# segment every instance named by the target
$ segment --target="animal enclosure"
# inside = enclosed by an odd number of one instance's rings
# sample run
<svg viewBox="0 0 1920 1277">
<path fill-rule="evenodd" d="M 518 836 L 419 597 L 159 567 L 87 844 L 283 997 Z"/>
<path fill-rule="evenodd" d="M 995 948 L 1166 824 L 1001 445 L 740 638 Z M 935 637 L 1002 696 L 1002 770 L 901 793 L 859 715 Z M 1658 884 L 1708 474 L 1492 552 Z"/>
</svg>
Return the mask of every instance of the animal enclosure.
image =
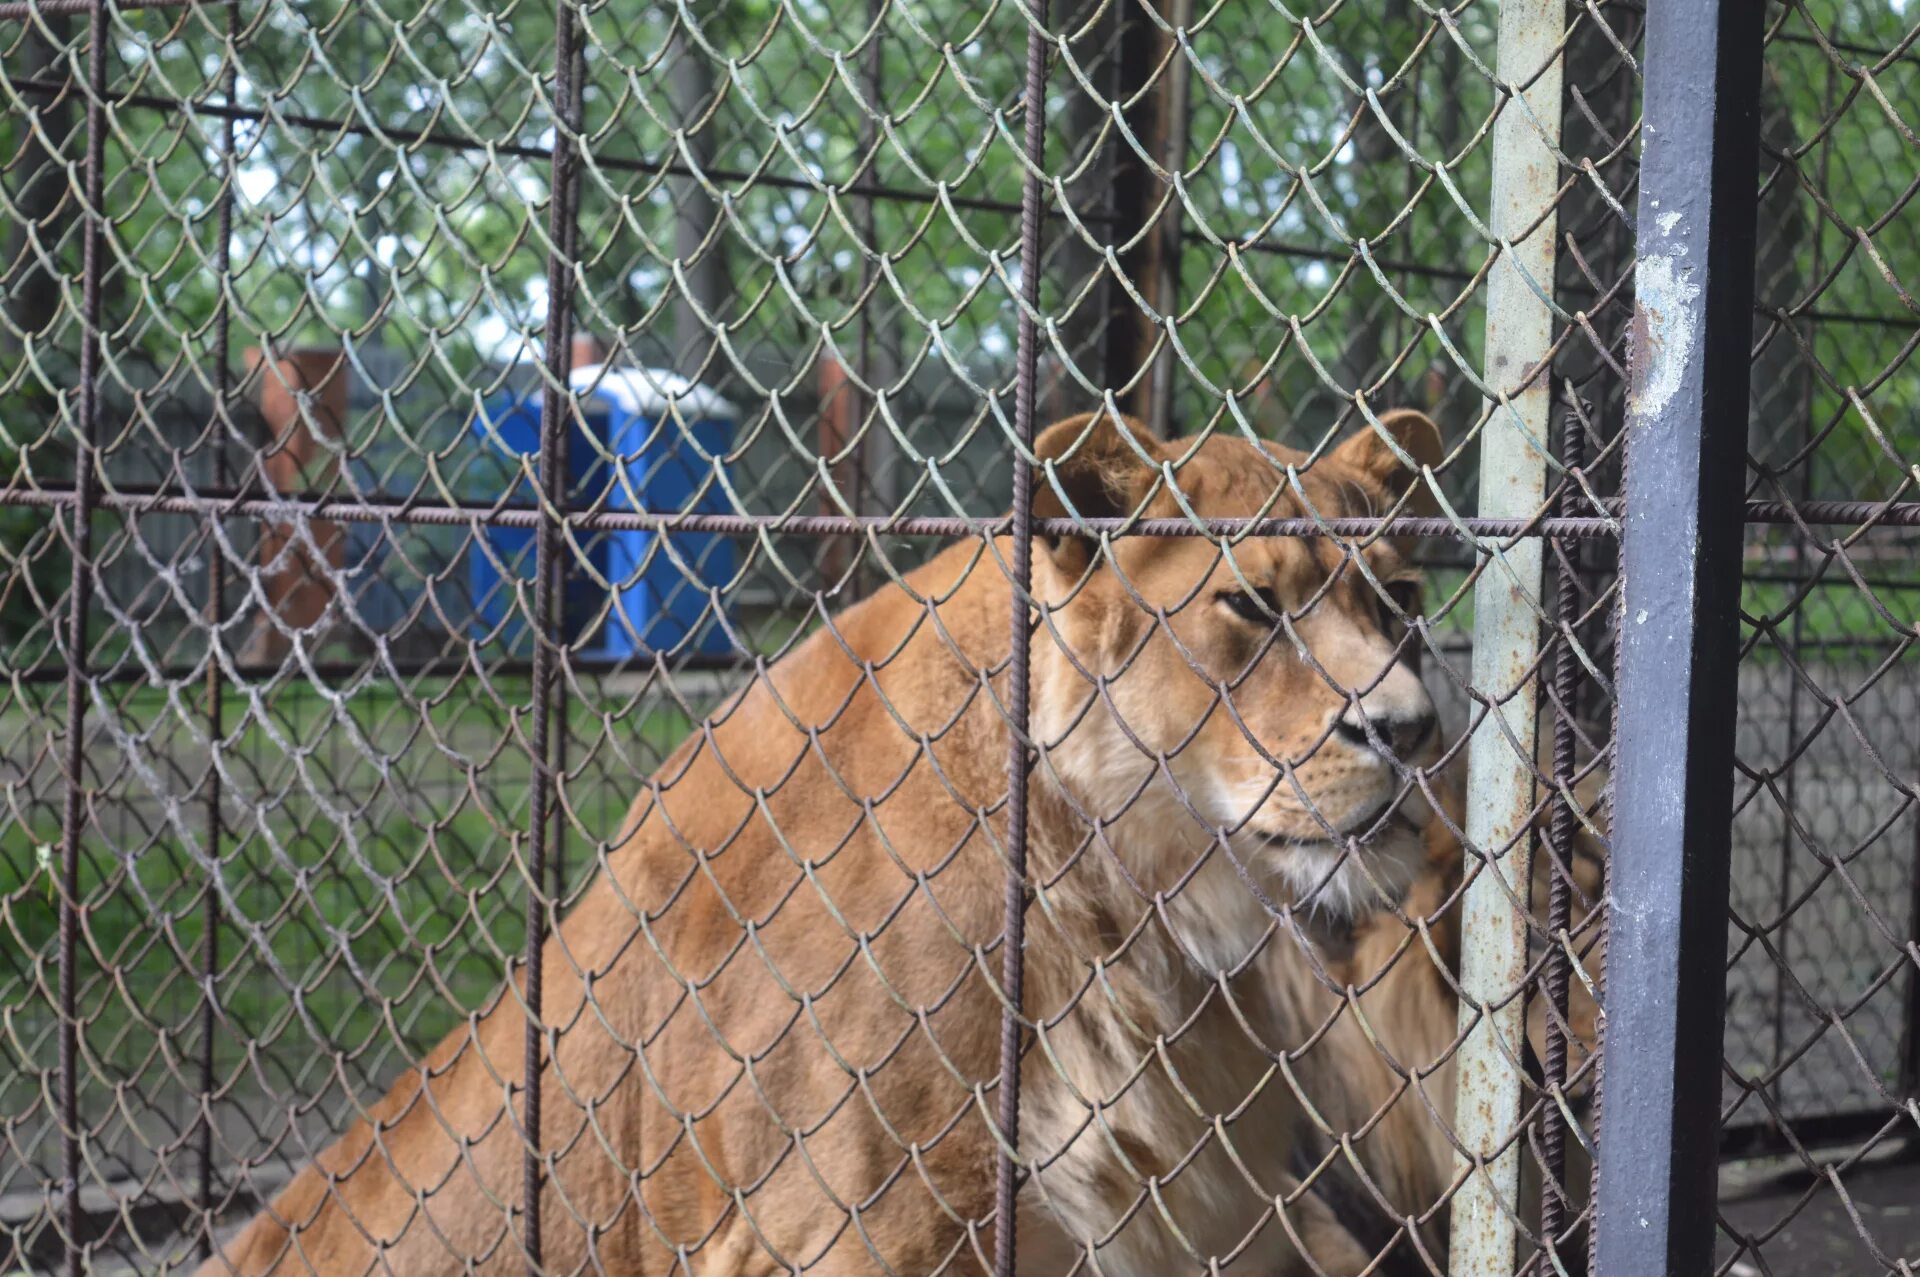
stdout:
<svg viewBox="0 0 1920 1277">
<path fill-rule="evenodd" d="M 1318 10 L 1226 0 L 738 0 L 650 5 L 502 0 L 0 0 L 0 1273 L 242 1271 L 242 1229 L 392 1088 L 485 1057 L 491 1121 L 433 1137 L 493 1156 L 471 1238 L 440 1228 L 470 1173 L 446 1168 L 403 1193 L 450 1271 L 1193 1272 L 1513 1274 L 1903 1272 L 1920 1254 L 1896 1164 L 1920 1148 L 1920 311 L 1920 17 L 1902 0 L 1339 0 Z M 758 1170 L 711 1151 L 747 1108 L 786 1143 Z M 778 1028 L 743 1046 L 720 991 L 749 974 Z M 681 1142 L 627 1141 L 597 1103 L 656 1104 Z M 618 1082 L 568 1078 L 567 1043 L 618 1038 Z M 853 1001 L 897 1018 L 898 1045 L 846 1044 Z M 620 885 L 644 851 L 691 883 L 643 899 Z M 1102 1170 L 1103 1216 L 1054 1189 L 1084 1159 Z M 678 929 L 699 901 L 716 951 L 688 967 Z M 1204 1213 L 1211 1174 L 1250 1204 L 1227 1223 Z M 305 1252 L 290 1218 L 281 1271 L 337 1271 Z M 1194 1070 L 1237 1051 L 1252 1066 L 1210 1090 Z M 709 1108 L 675 1101 L 699 1074 L 728 1080 Z M 832 1092 L 796 1120 L 778 1085 Z M 1101 1016 L 1121 1024 L 1095 1053 L 1072 1045 Z M 1132 988 L 1176 991 L 1133 1020 Z M 1251 940 L 1207 947 L 1244 913 Z"/>
</svg>

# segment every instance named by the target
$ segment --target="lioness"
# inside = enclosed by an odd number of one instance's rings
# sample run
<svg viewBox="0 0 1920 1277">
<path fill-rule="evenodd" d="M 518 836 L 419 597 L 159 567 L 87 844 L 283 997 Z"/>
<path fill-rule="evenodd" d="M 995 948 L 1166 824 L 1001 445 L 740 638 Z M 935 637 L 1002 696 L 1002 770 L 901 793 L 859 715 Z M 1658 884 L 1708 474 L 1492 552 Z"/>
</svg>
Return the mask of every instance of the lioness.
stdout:
<svg viewBox="0 0 1920 1277">
<path fill-rule="evenodd" d="M 623 840 L 544 949 L 543 1259 L 549 1272 L 747 1274 L 981 1271 L 991 1255 L 1005 797 L 1009 539 L 953 545 L 903 581 L 840 614 L 705 723 L 634 801 Z M 1372 1258 L 1287 1171 L 1299 1101 L 1276 1063 L 1312 1023 L 1292 984 L 1266 971 L 1318 960 L 1295 921 L 1339 919 L 1399 893 L 1422 861 L 1419 768 L 1436 755 L 1435 716 L 1386 593 L 1415 578 L 1403 545 L 1300 538 L 1122 538 L 1057 537 L 1036 542 L 1025 1016 L 1034 1027 L 1021 1072 L 1020 1271 L 1061 1275 L 1085 1258 L 1106 1277 L 1207 1271 L 1358 1273 Z M 492 1005 L 440 1044 L 201 1271 L 205 1273 L 519 1271 L 524 995 L 517 975 Z M 1441 446 L 1429 419 L 1405 410 L 1383 416 L 1316 460 L 1232 437 L 1157 442 L 1134 422 L 1098 414 L 1058 423 L 1037 440 L 1039 515 L 1363 516 L 1392 509 Z"/>
<path fill-rule="evenodd" d="M 1398 906 L 1357 920 L 1349 941 L 1328 957 L 1323 978 L 1293 963 L 1271 962 L 1269 978 L 1297 986 L 1296 996 L 1327 1029 L 1299 1053 L 1294 1067 L 1318 1129 L 1299 1133 L 1292 1168 L 1332 1205 L 1350 1234 L 1383 1258 L 1381 1277 L 1446 1271 L 1448 1205 L 1463 1173 L 1452 1137 L 1455 1097 L 1455 1057 L 1460 1035 L 1456 986 L 1461 956 L 1460 897 L 1466 861 L 1457 831 L 1463 817 L 1457 774 L 1429 779 L 1442 809 L 1426 828 L 1426 860 Z M 1570 883 L 1570 942 L 1580 968 L 1572 974 L 1563 1031 L 1568 1040 L 1568 1102 L 1577 1118 L 1591 1098 L 1599 1012 L 1593 989 L 1604 965 L 1604 943 L 1589 916 L 1603 893 L 1604 843 L 1592 833 L 1605 790 L 1605 771 L 1588 767 L 1573 791 L 1583 810 L 1565 863 L 1542 846 L 1535 854 L 1531 900 L 1538 933 L 1544 936 L 1551 880 L 1563 872 Z M 1592 1168 L 1581 1141 L 1569 1135 L 1562 1179 L 1567 1221 L 1578 1221 Z M 1520 1222 L 1528 1229 L 1539 1219 L 1543 1181 L 1532 1138 L 1521 1157 Z M 1546 1057 L 1548 1006 L 1537 987 L 1528 1000 L 1527 1045 L 1536 1063 Z M 1572 1230 L 1558 1237 L 1556 1271 L 1584 1271 L 1583 1248 Z M 1343 999 L 1328 984 L 1350 990 Z"/>
</svg>

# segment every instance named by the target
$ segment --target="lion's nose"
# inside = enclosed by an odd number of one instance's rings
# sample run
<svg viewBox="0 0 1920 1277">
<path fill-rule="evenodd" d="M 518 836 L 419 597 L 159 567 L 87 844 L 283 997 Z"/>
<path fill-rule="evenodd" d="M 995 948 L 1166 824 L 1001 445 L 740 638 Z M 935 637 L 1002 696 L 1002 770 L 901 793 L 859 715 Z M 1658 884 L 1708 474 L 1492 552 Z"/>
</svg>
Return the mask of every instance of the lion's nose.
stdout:
<svg viewBox="0 0 1920 1277">
<path fill-rule="evenodd" d="M 1359 706 L 1350 707 L 1336 724 L 1336 733 L 1342 739 L 1360 748 L 1366 748 L 1403 761 L 1425 744 L 1437 726 L 1437 717 L 1430 703 L 1394 712 L 1369 714 Z"/>
</svg>

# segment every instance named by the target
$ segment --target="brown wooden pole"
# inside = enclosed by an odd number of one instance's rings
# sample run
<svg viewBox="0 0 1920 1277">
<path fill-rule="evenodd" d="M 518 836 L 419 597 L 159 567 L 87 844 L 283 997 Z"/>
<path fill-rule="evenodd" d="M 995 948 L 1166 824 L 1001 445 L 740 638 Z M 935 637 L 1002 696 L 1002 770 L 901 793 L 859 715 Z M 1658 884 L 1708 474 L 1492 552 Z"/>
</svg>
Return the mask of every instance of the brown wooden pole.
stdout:
<svg viewBox="0 0 1920 1277">
<path fill-rule="evenodd" d="M 259 464 L 276 495 L 334 490 L 339 458 L 326 443 L 340 440 L 348 404 L 348 365 L 338 348 L 298 348 L 272 358 L 270 365 L 260 347 L 244 352 L 250 372 L 258 375 L 258 407 L 270 439 Z M 278 664 L 291 649 L 291 632 L 316 630 L 327 619 L 345 556 L 345 537 L 340 523 L 318 519 L 308 522 L 304 538 L 299 525 L 285 522 L 263 522 L 256 556 L 271 614 L 258 620 L 242 657 L 243 664 Z"/>
</svg>

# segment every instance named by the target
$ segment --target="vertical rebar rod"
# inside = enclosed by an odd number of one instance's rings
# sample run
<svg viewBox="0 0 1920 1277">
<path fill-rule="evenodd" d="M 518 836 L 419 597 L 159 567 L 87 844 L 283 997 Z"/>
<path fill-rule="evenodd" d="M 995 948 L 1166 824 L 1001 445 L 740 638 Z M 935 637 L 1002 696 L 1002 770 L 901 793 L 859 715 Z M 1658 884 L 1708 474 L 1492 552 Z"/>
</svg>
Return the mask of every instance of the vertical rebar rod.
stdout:
<svg viewBox="0 0 1920 1277">
<path fill-rule="evenodd" d="M 1532 826 L 1537 774 L 1536 744 L 1543 552 L 1538 538 L 1510 544 L 1486 564 L 1475 586 L 1472 684 L 1484 699 L 1484 713 L 1470 735 L 1466 831 L 1473 870 L 1463 909 L 1460 1021 L 1464 1036 L 1457 1064 L 1456 1135 L 1467 1175 L 1452 1205 L 1449 1256 L 1454 1277 L 1505 1277 L 1514 1267 L 1520 1168 L 1516 1135 L 1522 1103 Z M 1504 0 L 1499 9 L 1497 73 L 1505 99 L 1493 128 L 1492 228 L 1503 243 L 1487 284 L 1486 382 L 1501 398 L 1490 406 L 1480 439 L 1480 514 L 1526 517 L 1546 503 L 1552 394 L 1545 364 L 1551 350 L 1554 317 L 1548 300 L 1555 281 L 1557 158 L 1562 103 L 1564 0 Z"/>
<path fill-rule="evenodd" d="M 213 1163 L 215 1066 L 214 1049 L 218 1026 L 219 929 L 222 921 L 218 884 L 221 868 L 222 837 L 220 748 L 224 735 L 224 705 L 218 646 L 224 616 L 225 564 L 220 537 L 210 533 L 220 525 L 215 515 L 208 536 L 207 590 L 206 723 L 209 743 L 205 803 L 205 830 L 208 876 L 203 903 L 202 967 L 203 979 L 199 1079 L 201 1106 L 197 1144 L 197 1188 L 202 1231 L 196 1246 L 202 1260 L 212 1254 L 214 1227 Z M 230 302 L 231 240 L 237 172 L 236 119 L 230 114 L 223 121 L 221 139 L 222 175 L 215 255 L 218 294 L 213 333 L 215 439 L 213 468 L 220 491 L 232 486 L 225 450 L 231 434 Z M 225 42 L 222 93 L 228 106 L 237 107 L 237 75 L 238 3 L 225 6 Z"/>
<path fill-rule="evenodd" d="M 102 212 L 107 41 L 107 18 L 104 0 L 94 0 L 89 9 L 83 181 L 82 278 L 82 321 L 75 454 L 76 500 L 73 511 L 67 634 L 67 707 L 58 950 L 58 1101 L 61 1127 L 65 1258 L 68 1277 L 82 1274 L 80 1177 L 82 1169 L 78 1106 L 77 943 L 79 920 L 80 837 L 83 816 L 85 707 L 88 683 L 87 626 L 92 591 L 91 522 L 96 502 L 104 219 Z"/>
<path fill-rule="evenodd" d="M 547 852 L 549 897 L 553 909 L 563 907 L 568 886 L 567 804 L 563 801 L 552 802 L 552 828 Z M 551 689 L 550 717 L 558 719 L 559 729 L 552 742 L 551 773 L 556 797 L 568 773 L 571 729 L 569 683 L 563 669 Z M 542 621 L 552 633 L 564 635 L 568 577 L 576 570 L 570 554 L 557 554 L 549 565 L 554 574 L 549 603 L 550 612 Z M 559 436 L 557 469 L 562 473 L 566 503 L 570 507 L 578 495 L 573 486 L 570 452 L 571 429 L 563 429 Z M 569 233 L 562 256 L 571 265 L 577 249 L 577 202 L 564 229 Z M 585 47 L 575 34 L 573 57 L 575 86 L 583 86 Z M 575 360 L 572 311 L 567 316 L 567 359 L 563 376 L 570 379 Z M 577 130 L 584 87 L 576 88 L 571 106 L 570 124 Z M 577 169 L 573 167 L 575 192 L 569 198 L 577 200 Z"/>
<path fill-rule="evenodd" d="M 1604 960 L 1592 974 L 1596 1015 L 1593 1026 L 1593 1052 L 1586 1118 L 1588 1132 L 1597 1132 L 1602 1124 L 1605 1095 L 1607 974 Z M 1614 75 L 1620 83 L 1612 95 L 1614 107 L 1612 138 L 1625 139 L 1637 128 L 1639 97 L 1639 67 L 1623 57 L 1616 60 Z M 1618 695 L 1607 705 L 1608 719 L 1604 736 L 1610 769 L 1600 802 L 1599 823 L 1611 833 L 1618 795 L 1610 765 L 1613 744 L 1618 732 Z M 1620 607 L 1617 597 L 1613 605 L 1600 610 L 1587 629 L 1592 638 L 1589 650 L 1617 655 L 1620 626 Z M 1611 907 L 1612 859 L 1610 854 L 1601 868 L 1602 880 L 1598 930 L 1593 943 L 1603 955 L 1611 942 Z M 1608 261 L 1629 261 L 1634 247 L 1634 226 L 1616 217 L 1608 228 Z M 1619 579 L 1618 542 L 1610 540 L 1606 547 L 1589 551 L 1589 564 L 1600 579 Z M 1597 1273 L 1597 1231 L 1590 1223 L 1586 1233 L 1586 1272 Z M 1587 1178 L 1589 1204 L 1597 1197 L 1600 1155 L 1595 1146 Z M 1639 48 L 1645 25 L 1642 19 L 1623 32 L 1625 48 Z M 1624 432 L 1624 418 L 1620 418 L 1613 444 L 1619 444 L 1619 432 Z M 1609 445 L 1603 437 L 1600 456 L 1604 456 Z M 1602 417 L 1601 430 L 1613 418 Z M 1632 163 L 1633 157 L 1622 157 L 1622 163 Z"/>
<path fill-rule="evenodd" d="M 578 144 L 581 69 L 576 60 L 577 16 L 571 0 L 557 0 L 554 93 L 555 136 L 550 182 L 547 278 L 546 375 L 538 461 L 542 516 L 537 532 L 531 690 L 530 802 L 525 925 L 523 1156 L 523 1238 L 529 1274 L 542 1272 L 541 1208 L 544 1173 L 541 1143 L 542 1058 L 546 1028 L 542 1020 L 543 951 L 547 935 L 546 863 L 554 782 L 551 731 L 556 663 L 565 628 L 554 626 L 561 546 L 558 511 L 569 491 L 567 447 L 571 421 L 572 309 L 577 212 L 576 152 Z"/>
<path fill-rule="evenodd" d="M 1568 1013 L 1571 967 L 1567 934 L 1571 920 L 1572 874 L 1575 861 L 1576 814 L 1573 797 L 1577 715 L 1581 664 L 1576 652 L 1575 626 L 1578 620 L 1579 542 L 1556 538 L 1555 638 L 1559 646 L 1553 676 L 1553 691 L 1552 776 L 1556 794 L 1549 823 L 1549 843 L 1555 863 L 1550 880 L 1544 977 L 1547 1005 L 1543 1069 L 1546 1098 L 1542 1119 L 1541 1142 L 1543 1166 L 1540 1228 L 1547 1261 L 1539 1267 L 1542 1272 L 1563 1270 L 1553 1258 L 1565 1220 L 1565 1120 L 1560 1101 L 1567 1076 L 1569 1047 L 1564 1025 Z M 1562 517 L 1575 512 L 1578 476 L 1584 463 L 1585 417 L 1576 403 L 1562 413 L 1561 463 L 1566 472 L 1559 503 Z"/>
<path fill-rule="evenodd" d="M 1001 1027 L 998 1117 L 1003 1142 L 997 1156 L 995 1199 L 995 1277 L 1015 1277 L 1017 1170 L 1024 972 L 1024 918 L 1026 901 L 1027 803 L 1031 764 L 1028 736 L 1032 530 L 1032 444 L 1034 435 L 1041 255 L 1048 0 L 1031 0 L 1023 108 L 1025 171 L 1022 192 L 1020 267 L 1021 306 L 1018 319 L 1011 553 L 1010 649 L 1008 665 L 1007 866 L 1005 882 L 1002 970 L 1004 1005 Z"/>
<path fill-rule="evenodd" d="M 1606 1274 L 1700 1273 L 1712 1267 L 1722 1077 L 1734 719 L 1737 712 L 1738 605 L 1753 308 L 1758 112 L 1764 11 L 1744 0 L 1665 0 L 1646 9 L 1642 149 L 1636 231 L 1635 304 L 1626 419 L 1613 779 L 1604 1086 L 1593 1222 L 1595 1269 Z"/>
<path fill-rule="evenodd" d="M 1612 138 L 1625 139 L 1635 130 L 1638 118 L 1639 67 L 1624 57 L 1616 59 L 1614 74 L 1619 86 L 1612 94 L 1614 108 Z M 1600 1129 L 1605 1095 L 1606 1039 L 1607 1026 L 1604 1014 L 1596 1014 L 1586 1122 L 1589 1133 Z M 1617 653 L 1619 633 L 1619 606 L 1617 602 L 1601 611 L 1589 624 L 1590 651 Z M 1601 906 L 1594 946 L 1603 955 L 1611 941 L 1611 906 L 1612 860 L 1610 854 L 1602 866 Z M 1618 262 L 1632 255 L 1634 227 L 1617 217 L 1609 225 L 1607 242 L 1609 262 Z M 1609 540 L 1606 546 L 1588 551 L 1590 568 L 1599 579 L 1618 578 L 1619 565 L 1617 541 Z M 1599 824 L 1610 831 L 1618 794 L 1611 769 L 1600 799 Z M 1607 1006 L 1605 961 L 1592 974 L 1592 996 L 1599 1012 Z M 1609 702 L 1605 738 L 1609 754 L 1618 729 L 1618 698 Z M 1586 1236 L 1587 1272 L 1597 1273 L 1597 1231 L 1589 1226 Z M 1626 48 L 1639 48 L 1644 22 L 1631 20 L 1623 36 Z M 1597 1195 L 1599 1160 L 1597 1146 L 1587 1175 L 1588 1201 Z M 1601 439 L 1601 456 L 1607 451 L 1607 440 Z M 1601 418 L 1602 431 L 1610 418 Z M 1631 157 L 1623 157 L 1622 163 L 1632 163 Z"/>
</svg>

